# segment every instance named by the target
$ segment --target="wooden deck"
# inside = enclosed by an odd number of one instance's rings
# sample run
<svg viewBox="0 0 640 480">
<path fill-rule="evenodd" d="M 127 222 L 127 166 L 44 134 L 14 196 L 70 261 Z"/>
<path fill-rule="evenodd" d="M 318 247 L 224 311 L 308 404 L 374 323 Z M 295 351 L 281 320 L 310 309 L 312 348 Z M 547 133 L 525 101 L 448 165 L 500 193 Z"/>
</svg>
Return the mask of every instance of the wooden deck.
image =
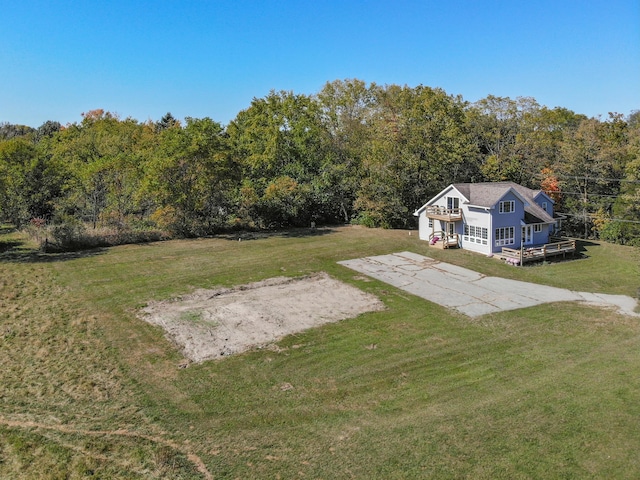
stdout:
<svg viewBox="0 0 640 480">
<path fill-rule="evenodd" d="M 438 231 L 432 233 L 429 237 L 429 246 L 432 247 L 444 249 L 453 248 L 458 248 L 460 245 L 460 239 L 458 234 L 446 234 L 442 231 Z"/>
<path fill-rule="evenodd" d="M 564 258 L 569 253 L 573 255 L 576 250 L 576 241 L 568 239 L 560 239 L 560 241 L 539 246 L 519 249 L 514 249 L 503 247 L 501 257 L 510 263 L 517 265 L 537 261 L 545 260 L 550 257 L 555 257 L 562 254 Z"/>
<path fill-rule="evenodd" d="M 447 208 L 435 206 L 431 206 L 426 208 L 426 216 L 430 218 L 450 222 L 454 222 L 462 220 L 462 209 L 458 208 L 449 209 Z"/>
</svg>

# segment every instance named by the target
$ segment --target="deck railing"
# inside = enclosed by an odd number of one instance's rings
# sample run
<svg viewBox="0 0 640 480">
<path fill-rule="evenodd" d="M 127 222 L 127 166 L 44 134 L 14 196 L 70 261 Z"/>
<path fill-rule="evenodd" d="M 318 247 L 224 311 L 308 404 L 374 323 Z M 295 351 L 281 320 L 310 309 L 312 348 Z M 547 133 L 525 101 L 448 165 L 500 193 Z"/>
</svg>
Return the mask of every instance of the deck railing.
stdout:
<svg viewBox="0 0 640 480">
<path fill-rule="evenodd" d="M 451 248 L 460 246 L 459 239 L 460 241 L 458 233 L 448 234 L 443 231 L 436 231 L 431 233 L 429 237 L 429 244 L 432 246 L 439 246 L 443 248 Z"/>
<path fill-rule="evenodd" d="M 441 218 L 448 220 L 460 220 L 462 217 L 462 209 L 458 208 L 448 208 L 437 206 L 430 206 L 426 208 L 426 217 Z"/>
<path fill-rule="evenodd" d="M 505 247 L 502 248 L 502 257 L 513 263 L 517 263 L 521 264 L 538 260 L 544 260 L 548 257 L 560 255 L 564 256 L 568 253 L 575 254 L 576 246 L 576 240 L 564 239 L 558 242 L 550 243 L 536 247 L 530 247 L 518 249 L 514 249 Z"/>
</svg>

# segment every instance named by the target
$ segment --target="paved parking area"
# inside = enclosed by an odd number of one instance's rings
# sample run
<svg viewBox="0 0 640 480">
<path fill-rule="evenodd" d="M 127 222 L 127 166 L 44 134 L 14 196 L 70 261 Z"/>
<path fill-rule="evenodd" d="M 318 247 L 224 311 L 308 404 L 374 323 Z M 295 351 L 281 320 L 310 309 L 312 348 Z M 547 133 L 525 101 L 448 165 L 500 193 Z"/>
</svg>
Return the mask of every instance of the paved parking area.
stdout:
<svg viewBox="0 0 640 480">
<path fill-rule="evenodd" d="M 494 277 L 488 277 L 471 270 L 442 262 L 409 251 L 385 255 L 368 257 L 338 262 L 346 267 L 443 306 L 454 309 L 471 317 L 475 317 L 490 313 L 516 309 L 547 303 L 565 301 L 577 301 L 617 309 L 622 313 L 627 315 L 640 316 L 634 312 L 637 303 L 635 299 L 627 296 L 576 292 L 565 289 Z"/>
</svg>

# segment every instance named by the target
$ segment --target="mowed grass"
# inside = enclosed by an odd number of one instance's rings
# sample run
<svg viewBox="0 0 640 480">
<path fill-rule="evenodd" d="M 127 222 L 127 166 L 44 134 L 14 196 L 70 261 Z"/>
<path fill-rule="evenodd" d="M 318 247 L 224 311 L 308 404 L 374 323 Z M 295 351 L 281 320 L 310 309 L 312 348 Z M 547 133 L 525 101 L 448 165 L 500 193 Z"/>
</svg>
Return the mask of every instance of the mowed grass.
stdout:
<svg viewBox="0 0 640 480">
<path fill-rule="evenodd" d="M 518 269 L 468 252 L 432 250 L 408 232 L 345 227 L 256 236 L 238 241 L 235 237 L 188 240 L 126 246 L 71 255 L 37 255 L 17 236 L 4 235 L 0 241 L 0 416 L 0 478 L 489 478 L 638 478 L 640 474 L 640 320 L 576 304 L 548 305 L 470 319 L 376 281 L 366 281 L 336 261 L 409 249 L 485 273 L 584 291 L 636 295 L 640 286 L 636 249 L 596 243 L 581 244 L 580 259 Z M 184 359 L 158 329 L 137 319 L 137 310 L 150 300 L 169 298 L 200 288 L 239 285 L 279 275 L 296 276 L 322 271 L 380 297 L 388 309 L 286 337 L 277 347 L 181 368 Z"/>
</svg>

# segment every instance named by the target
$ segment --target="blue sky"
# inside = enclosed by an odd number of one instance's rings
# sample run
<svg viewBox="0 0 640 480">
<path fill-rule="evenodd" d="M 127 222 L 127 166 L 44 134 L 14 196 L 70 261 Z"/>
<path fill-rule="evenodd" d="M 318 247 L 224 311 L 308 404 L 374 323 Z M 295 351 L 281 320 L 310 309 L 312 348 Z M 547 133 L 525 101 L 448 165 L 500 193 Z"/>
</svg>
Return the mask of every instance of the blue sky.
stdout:
<svg viewBox="0 0 640 480">
<path fill-rule="evenodd" d="M 627 114 L 640 108 L 640 0 L 521 0 L 325 1 L 105 0 L 50 1 L 0 0 L 0 121 L 37 126 L 50 119 L 64 124 L 81 121 L 81 112 L 100 108 L 142 121 L 157 120 L 168 111 L 176 117 L 209 117 L 226 125 L 255 98 L 264 97 L 271 90 L 289 90 L 302 94 L 316 94 L 327 81 L 350 78 L 383 84 L 438 87 L 472 102 L 491 95 L 512 97 L 529 96 L 549 107 L 561 106 L 589 116 L 606 115 L 610 111 Z"/>
</svg>

